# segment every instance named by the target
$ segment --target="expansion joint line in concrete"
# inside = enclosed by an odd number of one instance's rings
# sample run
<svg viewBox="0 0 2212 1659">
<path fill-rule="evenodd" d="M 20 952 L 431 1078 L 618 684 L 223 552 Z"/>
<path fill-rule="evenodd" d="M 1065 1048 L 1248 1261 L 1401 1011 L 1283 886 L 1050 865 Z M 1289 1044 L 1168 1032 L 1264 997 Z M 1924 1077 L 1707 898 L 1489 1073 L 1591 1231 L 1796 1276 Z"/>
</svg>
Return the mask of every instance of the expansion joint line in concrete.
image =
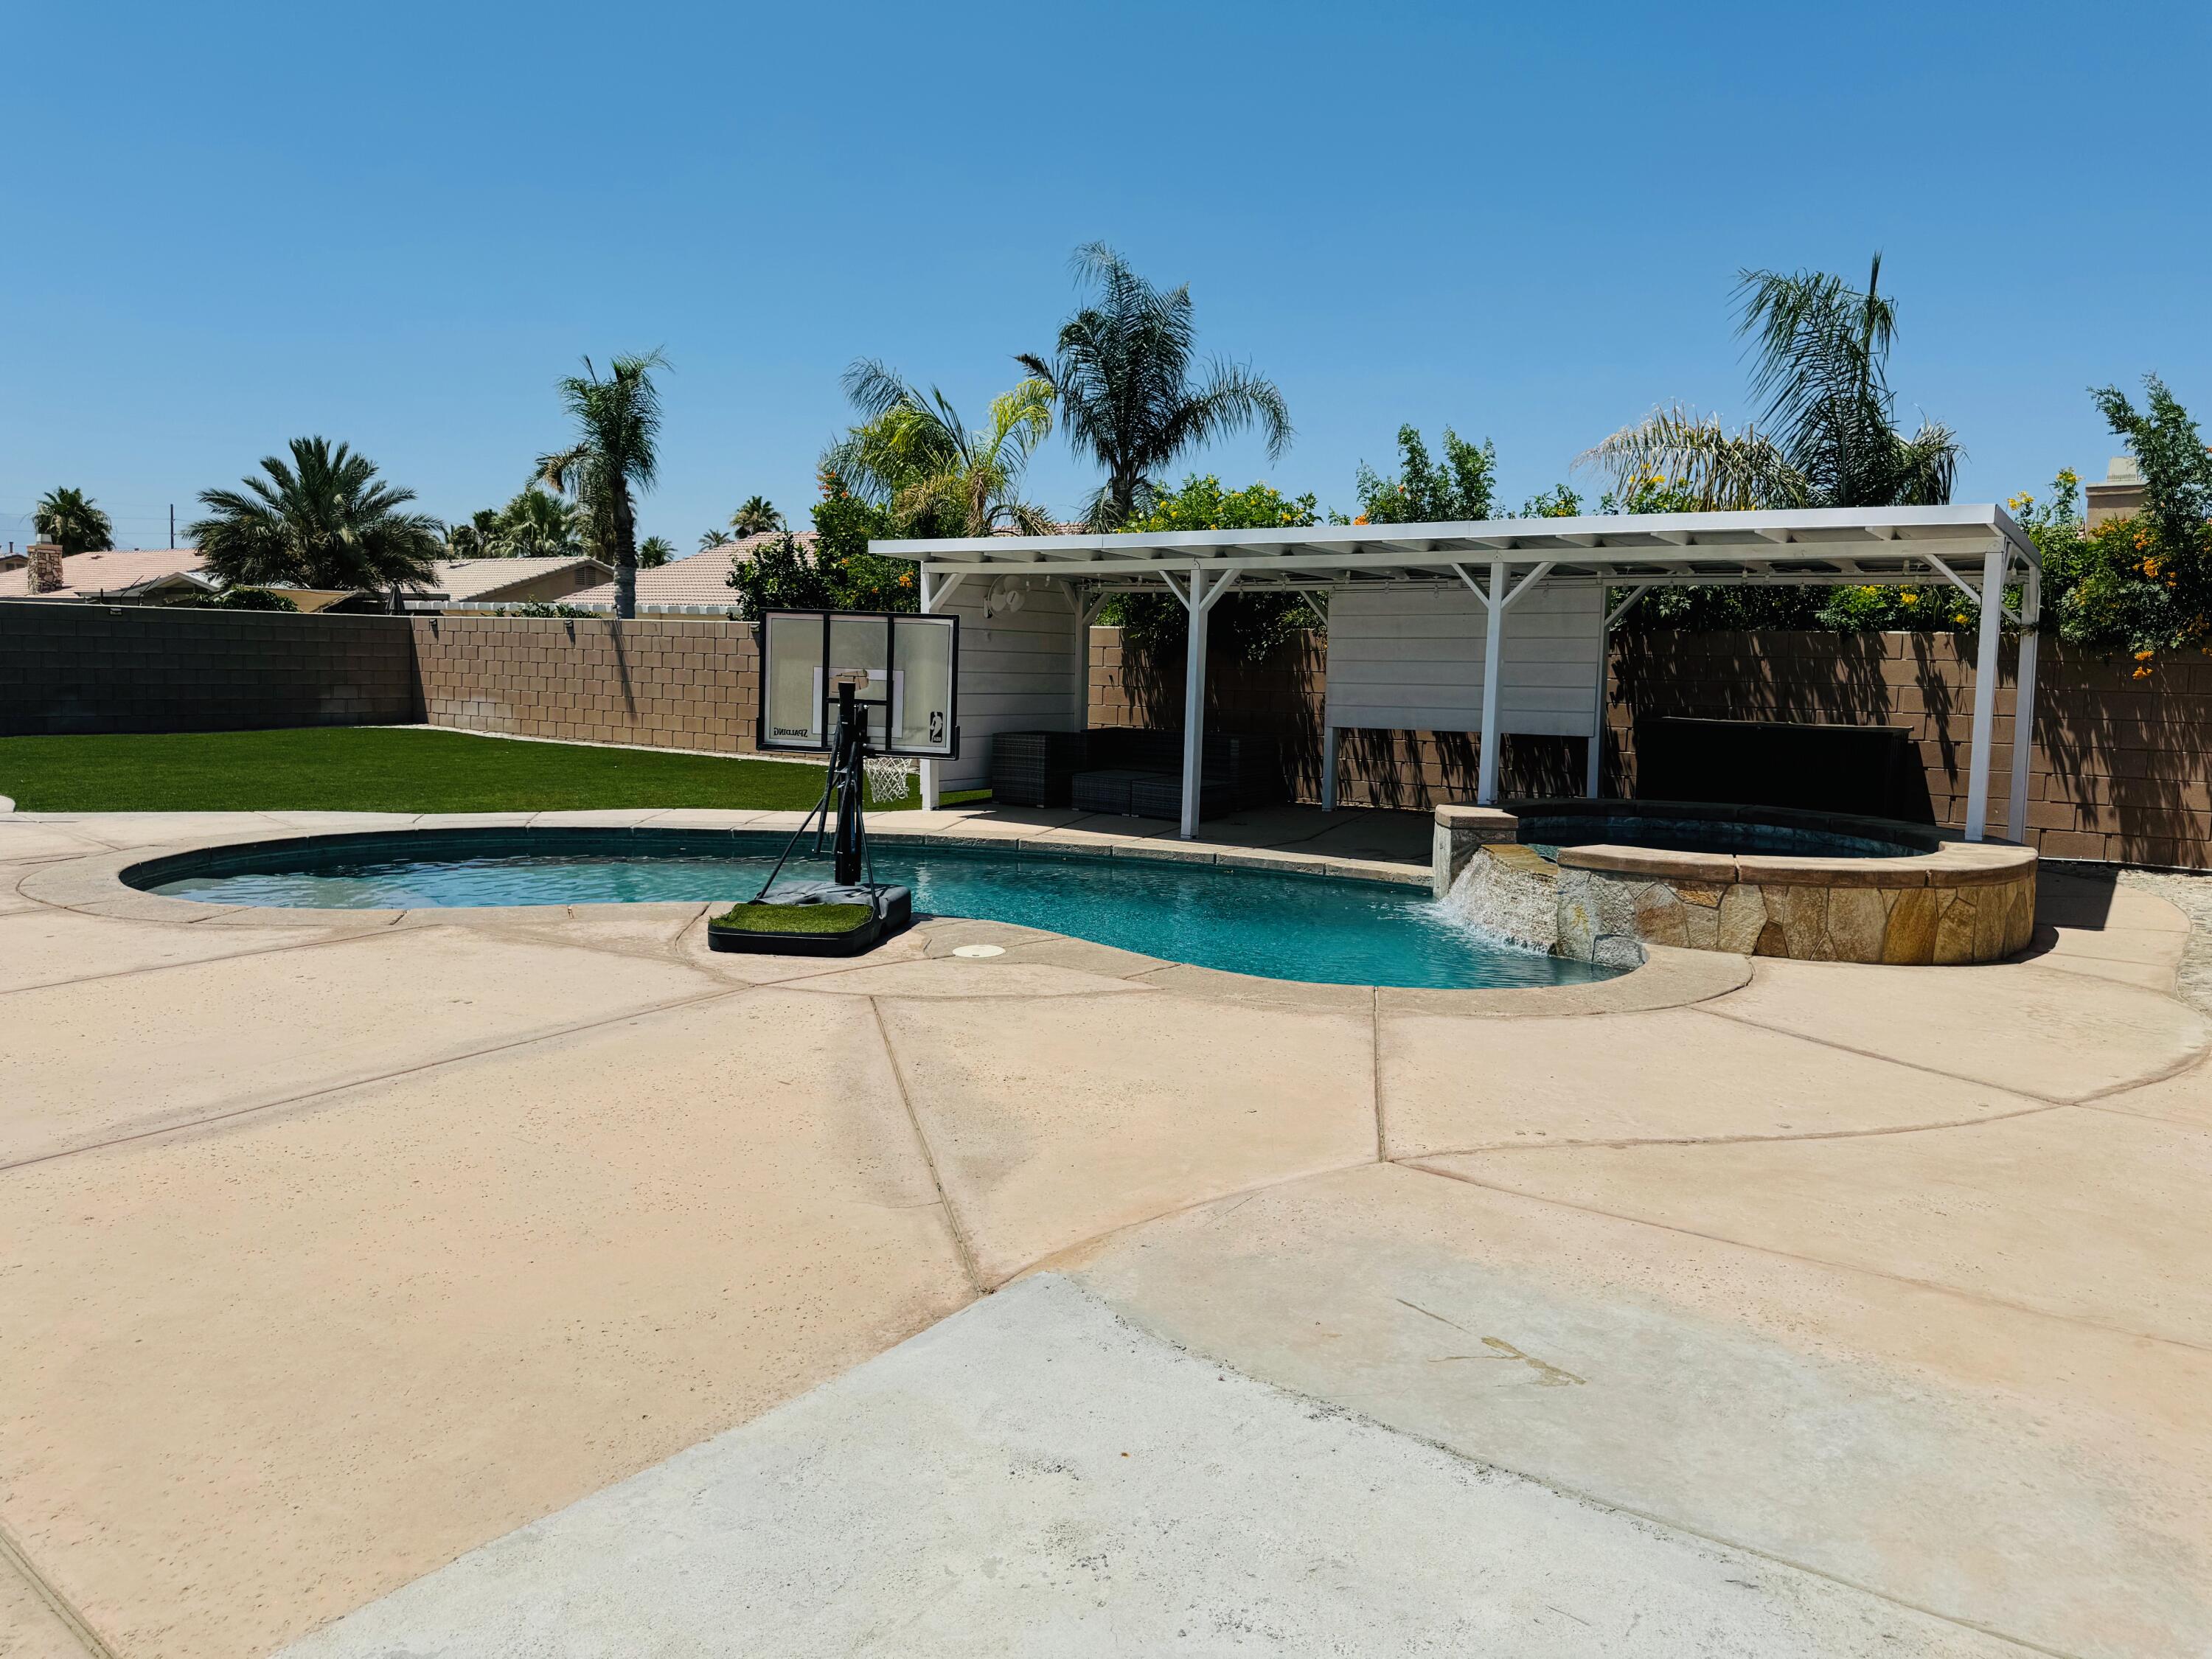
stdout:
<svg viewBox="0 0 2212 1659">
<path fill-rule="evenodd" d="M 67 1596 L 37 1568 L 19 1540 L 5 1524 L 0 1522 L 0 1571 L 13 1571 L 94 1659 L 119 1659 L 114 1649 L 95 1631 Z"/>
<path fill-rule="evenodd" d="M 866 999 L 919 1149 L 927 1167 L 947 1227 L 969 1281 L 977 1296 L 988 1295 L 992 1288 L 985 1284 L 971 1244 L 954 1204 L 944 1186 L 939 1164 L 916 1109 L 903 1065 L 897 1054 L 877 998 L 869 995 Z"/>
<path fill-rule="evenodd" d="M 2134 1329 L 1860 1263 L 1836 1261 L 1696 1228 L 1524 1190 L 1409 1158 L 1396 1161 L 1395 1167 L 1456 1182 L 1515 1200 L 1559 1207 L 1632 1225 L 1643 1226 L 1815 1267 L 1825 1272 L 1860 1274 L 1885 1279 L 1979 1306 L 2003 1309 L 2007 1311 L 2194 1353 L 2212 1352 L 2212 1345 Z"/>
<path fill-rule="evenodd" d="M 1380 1005 L 1380 988 L 1375 988 L 1370 996 L 1370 1092 L 1376 1126 L 1376 1158 L 1378 1162 L 1389 1162 L 1389 1157 L 1382 1090 L 1382 1034 Z"/>
<path fill-rule="evenodd" d="M 369 1076 L 325 1085 L 276 1099 L 233 1108 L 0 1164 L 0 1174 L 134 1143 L 179 1133 L 351 1091 L 644 1018 L 732 999 L 769 988 L 747 983 L 531 1034 Z"/>
<path fill-rule="evenodd" d="M 1897 1595 L 1877 1586 L 1747 1541 L 1478 1453 L 1413 1429 L 1399 1426 L 1334 1400 L 1239 1370 L 1240 1374 L 1287 1396 L 1346 1414 L 1389 1435 L 1422 1444 L 1457 1462 L 1503 1474 L 1560 1497 L 1796 1571 L 1952 1626 L 1997 1640 L 2045 1659 L 2086 1659 L 2086 1656 L 2055 1648 L 1956 1613 Z M 1111 1312 L 1133 1328 L 1214 1365 L 1237 1370 L 1229 1361 L 1184 1345 L 1109 1306 Z M 1405 1305 L 1432 1319 L 1442 1317 L 1407 1302 Z"/>
<path fill-rule="evenodd" d="M 1408 1159 L 1457 1156 L 1546 1152 L 1579 1150 L 1620 1150 L 1646 1147 L 1697 1147 L 1870 1139 L 1955 1129 L 1966 1129 L 2073 1109 L 2070 1103 L 2040 1101 L 2015 1109 L 1956 1119 L 1863 1128 L 1692 1137 L 1657 1136 L 1548 1139 L 1541 1142 L 1517 1141 L 1455 1147 L 1436 1147 L 1406 1155 Z"/>
<path fill-rule="evenodd" d="M 1986 1079 L 1954 1072 L 1871 1049 L 1812 1035 L 1793 1028 L 1775 1025 L 1723 1008 L 1705 1006 L 1702 1003 L 1689 1005 L 1692 1012 L 1774 1035 L 1791 1038 L 1953 1081 L 1990 1088 L 2057 1106 L 2078 1105 L 2169 1079 L 2193 1067 L 2206 1057 L 2201 1049 L 2156 1072 L 2099 1088 L 2079 1096 L 2057 1097 L 2021 1086 L 1993 1084 Z"/>
<path fill-rule="evenodd" d="M 210 965 L 240 960 L 386 937 L 396 920 L 374 927 L 362 927 L 334 935 L 319 935 L 269 945 L 251 946 L 216 956 L 149 964 L 26 985 L 0 988 L 0 996 L 20 994 Z M 68 914 L 108 921 L 120 920 L 73 907 L 47 906 Z M 158 926 L 205 927 L 211 917 L 198 922 L 139 924 Z M 15 911 L 13 915 L 37 914 Z"/>
</svg>

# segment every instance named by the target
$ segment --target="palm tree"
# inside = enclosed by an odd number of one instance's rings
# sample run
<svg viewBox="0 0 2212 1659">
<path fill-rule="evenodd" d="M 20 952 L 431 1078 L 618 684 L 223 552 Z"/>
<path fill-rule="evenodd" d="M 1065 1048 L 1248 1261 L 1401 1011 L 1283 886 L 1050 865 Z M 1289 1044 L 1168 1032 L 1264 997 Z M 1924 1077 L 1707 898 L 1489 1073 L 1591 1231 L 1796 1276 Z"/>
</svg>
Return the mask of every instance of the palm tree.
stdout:
<svg viewBox="0 0 2212 1659">
<path fill-rule="evenodd" d="M 698 551 L 708 551 L 730 543 L 732 538 L 730 531 L 720 529 L 711 529 L 701 534 L 698 539 Z"/>
<path fill-rule="evenodd" d="M 1728 433 L 1717 416 L 1704 416 L 1679 404 L 1656 411 L 1641 422 L 1614 433 L 1580 459 L 1581 464 L 1600 466 L 1613 476 L 1620 500 L 1632 501 L 1647 490 L 1663 490 L 1669 501 L 1693 511 L 1729 511 L 1804 506 L 1808 499 L 1808 482 L 1773 442 L 1748 425 L 1737 433 Z"/>
<path fill-rule="evenodd" d="M 667 365 L 657 350 L 644 356 L 616 357 L 604 379 L 586 357 L 584 375 L 565 377 L 559 384 L 562 397 L 578 428 L 577 441 L 568 448 L 540 459 L 539 477 L 589 513 L 594 550 L 611 551 L 616 571 L 616 615 L 624 619 L 635 617 L 637 549 L 633 490 L 650 488 L 657 475 L 656 442 L 662 415 L 650 371 Z"/>
<path fill-rule="evenodd" d="M 1743 271 L 1738 283 L 1739 333 L 1753 340 L 1751 390 L 1771 436 L 1748 427 L 1735 435 L 1677 407 L 1613 434 L 1583 458 L 1612 471 L 1624 496 L 1657 481 L 1711 507 L 1934 505 L 1948 502 L 1963 451 L 1949 428 L 1930 422 L 1909 438 L 1897 429 L 1886 366 L 1896 331 L 1895 302 L 1879 292 L 1881 257 L 1875 254 L 1865 291 L 1852 289 L 1838 276 L 1819 272 Z"/>
<path fill-rule="evenodd" d="M 500 532 L 502 516 L 497 508 L 477 509 L 467 521 L 448 524 L 445 532 L 445 549 L 447 558 L 460 560 L 495 556 L 489 548 Z"/>
<path fill-rule="evenodd" d="M 40 499 L 33 514 L 33 534 L 61 547 L 64 557 L 89 551 L 103 551 L 112 549 L 112 526 L 109 517 L 78 489 L 58 488 Z"/>
<path fill-rule="evenodd" d="M 316 435 L 291 441 L 289 464 L 273 455 L 259 463 L 266 477 L 247 477 L 239 490 L 210 489 L 198 497 L 209 514 L 189 527 L 210 572 L 228 584 L 367 590 L 432 583 L 443 527 L 434 517 L 401 511 L 415 493 L 379 482 L 376 467 L 366 458 Z"/>
<path fill-rule="evenodd" d="M 924 394 L 881 362 L 863 359 L 848 368 L 842 384 L 865 422 L 825 453 L 821 466 L 855 496 L 890 510 L 921 534 L 990 535 L 1005 527 L 1043 535 L 1055 527 L 1048 512 L 1018 498 L 1019 479 L 1032 453 L 1051 430 L 1053 394 L 1047 380 L 1033 376 L 992 400 L 988 426 L 971 432 L 939 390 Z"/>
<path fill-rule="evenodd" d="M 496 528 L 486 542 L 485 551 L 495 557 L 575 556 L 585 552 L 586 520 L 584 511 L 533 483 L 517 494 L 497 515 Z"/>
<path fill-rule="evenodd" d="M 641 568 L 655 568 L 666 564 L 675 556 L 675 547 L 666 538 L 653 536 L 643 539 L 638 545 L 638 562 Z"/>
<path fill-rule="evenodd" d="M 731 519 L 730 528 L 738 538 L 787 528 L 784 516 L 763 496 L 756 493 L 740 505 Z"/>
<path fill-rule="evenodd" d="M 1895 303 L 1879 293 L 1881 256 L 1875 253 L 1863 294 L 1826 272 L 1745 272 L 1738 286 L 1743 310 L 1738 332 L 1756 338 L 1752 395 L 1766 401 L 1765 417 L 1817 500 L 1832 507 L 1948 503 L 1961 449 L 1947 427 L 1927 423 L 1910 440 L 1896 430 L 1886 368 L 1896 328 Z"/>
<path fill-rule="evenodd" d="M 1214 360 L 1196 384 L 1192 380 L 1194 331 L 1188 285 L 1164 293 L 1133 272 L 1121 255 L 1102 242 L 1079 247 L 1073 260 L 1079 281 L 1096 285 L 1096 298 L 1061 325 L 1053 361 L 1024 353 L 1016 361 L 1049 386 L 1060 408 L 1071 446 L 1093 458 L 1107 474 L 1085 514 L 1093 529 L 1113 529 L 1148 511 L 1159 487 L 1156 477 L 1187 451 L 1257 423 L 1266 436 L 1269 459 L 1278 459 L 1292 435 L 1285 402 L 1275 385 L 1245 366 Z"/>
</svg>

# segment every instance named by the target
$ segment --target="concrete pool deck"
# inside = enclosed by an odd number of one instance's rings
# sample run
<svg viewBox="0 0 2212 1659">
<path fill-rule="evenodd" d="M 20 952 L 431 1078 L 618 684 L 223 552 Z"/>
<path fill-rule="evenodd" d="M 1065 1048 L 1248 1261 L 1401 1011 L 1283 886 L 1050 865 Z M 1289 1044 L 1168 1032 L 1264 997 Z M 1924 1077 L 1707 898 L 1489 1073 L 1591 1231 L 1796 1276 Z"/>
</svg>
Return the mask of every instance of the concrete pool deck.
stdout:
<svg viewBox="0 0 2212 1659">
<path fill-rule="evenodd" d="M 121 865 L 183 845 L 416 821 L 343 814 L 9 816 L 0 835 L 0 1656 L 465 1653 L 1385 1652 L 2160 1655 L 2212 1647 L 2212 1091 L 2205 1018 L 2172 994 L 2189 924 L 2171 904 L 2121 885 L 2047 871 L 2031 954 L 1990 968 L 1872 968 L 1672 952 L 1604 985 L 1487 993 L 1395 992 L 1240 979 L 992 922 L 935 921 L 850 964 L 710 955 L 695 904 L 409 913 L 258 913 L 117 893 Z M 1214 830 L 1210 852 L 1421 878 L 1425 817 L 1285 812 Z M 1140 846 L 1161 827 L 974 811 L 898 817 L 921 833 Z M 543 822 L 771 823 L 774 814 L 542 814 Z"/>
</svg>

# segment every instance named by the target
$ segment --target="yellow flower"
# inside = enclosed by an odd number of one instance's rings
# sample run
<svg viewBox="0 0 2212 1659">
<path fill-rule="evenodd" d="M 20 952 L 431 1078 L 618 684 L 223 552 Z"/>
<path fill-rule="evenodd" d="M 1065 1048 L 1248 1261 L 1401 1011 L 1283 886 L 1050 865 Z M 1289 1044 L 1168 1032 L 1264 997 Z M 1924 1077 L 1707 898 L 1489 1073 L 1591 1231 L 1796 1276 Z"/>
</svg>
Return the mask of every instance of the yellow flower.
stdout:
<svg viewBox="0 0 2212 1659">
<path fill-rule="evenodd" d="M 1908 590 L 1901 592 L 1899 596 L 1901 602 L 1906 605 L 1912 605 L 1917 604 L 1918 597 L 1917 592 Z"/>
<path fill-rule="evenodd" d="M 2154 653 L 2151 650 L 2146 649 L 2135 653 L 2135 659 L 2138 662 L 2148 662 L 2153 659 Z"/>
</svg>

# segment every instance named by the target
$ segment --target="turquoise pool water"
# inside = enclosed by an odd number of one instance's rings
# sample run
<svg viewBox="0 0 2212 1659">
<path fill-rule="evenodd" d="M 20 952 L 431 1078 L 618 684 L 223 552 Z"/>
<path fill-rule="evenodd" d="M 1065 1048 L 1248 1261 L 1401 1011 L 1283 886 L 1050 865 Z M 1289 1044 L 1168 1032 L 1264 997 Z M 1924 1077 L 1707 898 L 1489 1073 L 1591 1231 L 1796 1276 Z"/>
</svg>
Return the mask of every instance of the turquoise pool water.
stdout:
<svg viewBox="0 0 2212 1659">
<path fill-rule="evenodd" d="M 876 878 L 913 889 L 916 912 L 1003 921 L 1060 933 L 1172 961 L 1297 981 L 1407 987 L 1486 988 L 1553 985 L 1609 977 L 1612 971 L 1490 942 L 1446 919 L 1422 890 L 1370 882 L 1156 860 L 1064 857 L 878 842 Z M 732 902 L 752 896 L 781 848 L 781 837 L 641 831 L 497 830 L 325 837 L 176 855 L 137 867 L 125 878 L 155 894 L 234 904 L 357 908 L 687 901 Z M 786 872 L 791 879 L 823 879 L 827 862 L 794 857 Z"/>
</svg>

